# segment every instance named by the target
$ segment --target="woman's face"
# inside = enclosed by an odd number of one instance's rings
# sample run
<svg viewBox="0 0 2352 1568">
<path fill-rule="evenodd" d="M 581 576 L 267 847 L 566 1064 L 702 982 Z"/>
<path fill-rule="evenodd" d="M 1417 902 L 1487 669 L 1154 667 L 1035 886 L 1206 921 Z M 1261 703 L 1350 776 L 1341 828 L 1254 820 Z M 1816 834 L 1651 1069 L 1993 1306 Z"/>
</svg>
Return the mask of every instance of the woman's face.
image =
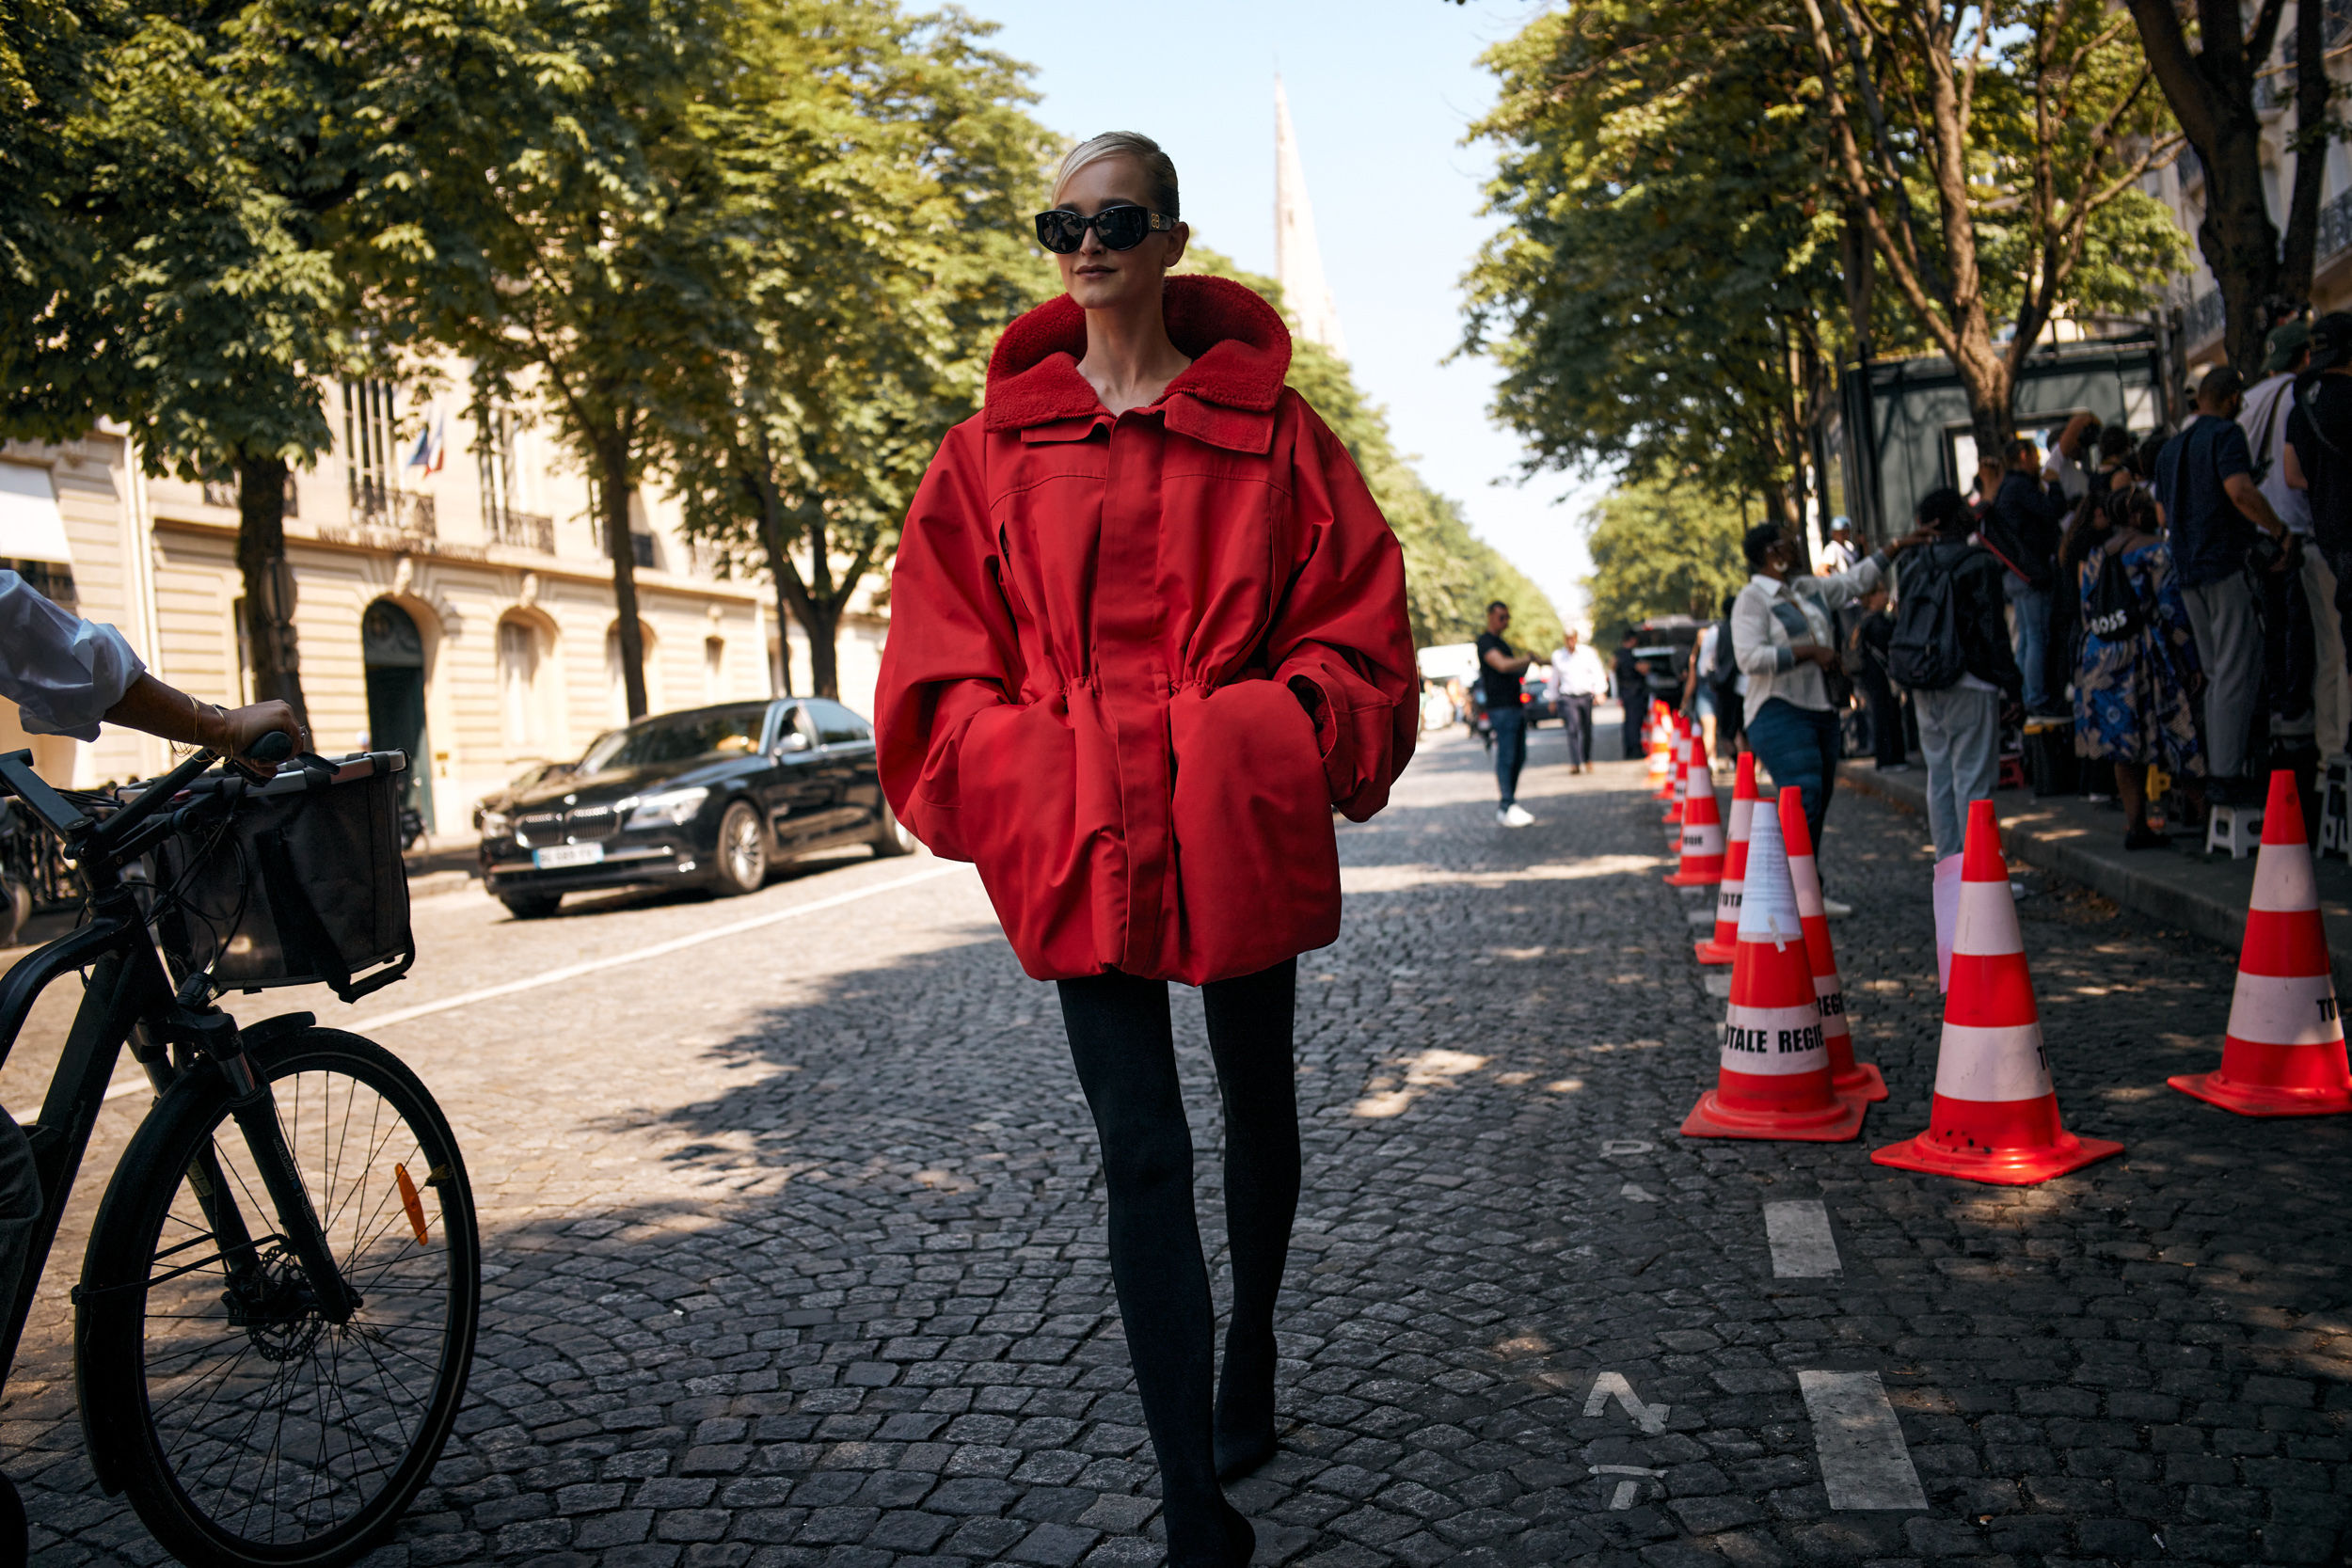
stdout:
<svg viewBox="0 0 2352 1568">
<path fill-rule="evenodd" d="M 1087 230 L 1079 251 L 1055 257 L 1066 291 L 1084 309 L 1117 309 L 1146 297 L 1157 301 L 1162 277 L 1184 252 L 1189 227 L 1179 223 L 1173 229 L 1150 232 L 1133 248 L 1119 252 L 1104 247 L 1096 229 Z M 1150 180 L 1140 163 L 1129 156 L 1098 158 L 1076 172 L 1064 186 L 1058 207 L 1089 216 L 1116 204 L 1152 208 Z"/>
</svg>

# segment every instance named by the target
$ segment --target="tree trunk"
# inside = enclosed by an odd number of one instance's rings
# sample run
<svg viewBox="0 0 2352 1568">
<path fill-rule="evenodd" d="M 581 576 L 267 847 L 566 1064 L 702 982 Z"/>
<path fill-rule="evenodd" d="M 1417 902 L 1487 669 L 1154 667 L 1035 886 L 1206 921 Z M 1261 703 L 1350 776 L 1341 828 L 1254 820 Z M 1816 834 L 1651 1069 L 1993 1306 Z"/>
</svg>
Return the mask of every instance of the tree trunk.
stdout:
<svg viewBox="0 0 2352 1568">
<path fill-rule="evenodd" d="M 634 549 L 628 516 L 629 486 L 628 436 L 614 431 L 599 442 L 600 499 L 606 543 L 612 564 L 617 617 L 617 630 L 628 716 L 632 721 L 649 712 L 644 669 L 644 643 L 636 594 Z"/>
<path fill-rule="evenodd" d="M 830 553 L 830 542 L 822 501 L 811 501 L 806 508 L 808 515 L 806 533 L 812 555 L 808 582 L 806 628 L 810 645 L 812 689 L 817 694 L 839 701 L 836 641 L 839 620 L 846 604 L 847 591 L 835 594 Z"/>
<path fill-rule="evenodd" d="M 2316 257 L 2317 223 L 2330 133 L 2328 103 L 2332 88 L 2326 68 L 2324 25 L 2327 8 L 2309 0 L 2297 6 L 2296 79 L 2296 132 L 2291 144 L 2296 160 L 2276 286 L 2281 298 L 2297 303 L 2309 302 Z"/>
<path fill-rule="evenodd" d="M 838 701 L 840 696 L 837 668 L 836 637 L 842 606 L 811 596 L 804 626 L 809 641 L 812 689 L 816 694 Z"/>
<path fill-rule="evenodd" d="M 294 626 L 295 584 L 286 559 L 283 524 L 289 468 L 283 457 L 241 455 L 237 461 L 240 528 L 236 552 L 243 581 L 245 624 L 255 701 L 284 700 L 307 730 L 309 721 L 299 675 L 298 654 Z"/>
<path fill-rule="evenodd" d="M 2005 451 L 2017 433 L 2012 404 L 2013 382 L 2007 357 L 1993 343 L 1987 320 L 1980 308 L 1958 324 L 1961 351 L 1957 367 L 1968 404 L 1971 429 L 1980 459 L 1990 456 L 2006 463 Z M 1961 488 L 1965 490 L 1972 476 L 1962 476 Z"/>
<path fill-rule="evenodd" d="M 2224 353 L 2228 362 L 2251 378 L 2259 372 L 2269 325 L 2265 302 L 2279 292 L 2278 233 L 2271 221 L 2262 189 L 2259 160 L 2260 121 L 2227 126 L 2214 156 L 2198 150 L 2206 173 L 2206 207 L 2197 233 L 2200 249 L 2220 288 L 2225 310 Z"/>
<path fill-rule="evenodd" d="M 781 499 L 773 483 L 746 474 L 745 482 L 758 509 L 762 539 L 768 553 L 778 614 L 779 665 L 783 695 L 793 695 L 788 630 L 801 617 L 798 607 L 797 582 L 791 565 L 782 515 Z"/>
</svg>

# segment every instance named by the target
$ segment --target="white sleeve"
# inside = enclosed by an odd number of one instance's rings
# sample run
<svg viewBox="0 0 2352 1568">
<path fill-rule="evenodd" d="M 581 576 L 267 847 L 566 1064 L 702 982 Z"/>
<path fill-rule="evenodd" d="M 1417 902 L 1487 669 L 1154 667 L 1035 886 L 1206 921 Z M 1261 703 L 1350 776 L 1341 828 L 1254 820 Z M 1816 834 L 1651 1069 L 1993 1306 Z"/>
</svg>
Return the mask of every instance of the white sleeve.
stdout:
<svg viewBox="0 0 2352 1568">
<path fill-rule="evenodd" d="M 0 570 L 0 697 L 18 703 L 23 726 L 28 734 L 67 736 L 86 742 L 98 738 L 102 715 L 114 706 L 145 670 L 142 662 L 116 628 L 75 617 L 37 592 L 13 571 Z"/>
</svg>

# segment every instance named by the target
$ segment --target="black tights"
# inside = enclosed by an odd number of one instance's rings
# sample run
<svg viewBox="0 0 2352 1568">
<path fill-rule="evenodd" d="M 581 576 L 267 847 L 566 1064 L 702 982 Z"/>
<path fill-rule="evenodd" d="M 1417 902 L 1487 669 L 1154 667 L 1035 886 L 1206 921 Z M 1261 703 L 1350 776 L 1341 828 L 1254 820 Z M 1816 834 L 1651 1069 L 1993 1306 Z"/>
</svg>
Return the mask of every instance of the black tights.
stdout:
<svg viewBox="0 0 2352 1568">
<path fill-rule="evenodd" d="M 1225 1510 L 1216 1479 L 1216 1449 L 1240 1452 L 1270 1436 L 1273 1418 L 1274 1314 L 1300 1188 L 1300 1151 L 1292 1052 L 1296 965 L 1295 958 L 1255 974 L 1208 983 L 1201 990 L 1225 1124 L 1224 1186 L 1234 1290 L 1222 1379 L 1212 1411 L 1215 1318 L 1193 1199 L 1193 1147 L 1176 1071 L 1167 983 L 1111 973 L 1058 984 L 1075 1067 L 1096 1123 L 1107 1177 L 1109 1253 L 1129 1354 L 1160 1470 L 1170 1561 L 1216 1561 L 1225 1557 Z"/>
</svg>

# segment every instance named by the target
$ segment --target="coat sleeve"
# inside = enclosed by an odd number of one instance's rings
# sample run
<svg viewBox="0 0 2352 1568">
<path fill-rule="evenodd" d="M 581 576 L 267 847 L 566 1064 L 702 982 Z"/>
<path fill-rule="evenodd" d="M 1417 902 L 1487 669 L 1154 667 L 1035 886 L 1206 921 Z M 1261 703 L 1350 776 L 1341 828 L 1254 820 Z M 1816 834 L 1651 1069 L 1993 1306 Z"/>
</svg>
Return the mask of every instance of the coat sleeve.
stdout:
<svg viewBox="0 0 2352 1568">
<path fill-rule="evenodd" d="M 1412 756 L 1418 736 L 1417 671 L 1407 611 L 1402 549 L 1347 451 L 1301 401 L 1303 422 L 1293 464 L 1291 506 L 1296 544 L 1285 591 L 1274 612 L 1266 644 L 1275 679 L 1311 687 L 1319 698 L 1315 718 L 1330 800 L 1350 820 L 1364 821 L 1386 805 L 1391 786 Z"/>
<path fill-rule="evenodd" d="M 891 627 L 881 662 L 875 700 L 879 769 L 885 795 L 903 824 L 937 856 L 971 861 L 968 840 L 975 828 L 961 822 L 959 777 L 961 744 L 970 723 L 983 710 L 1017 703 L 1025 670 L 1010 609 L 999 586 L 1001 563 L 987 513 L 981 438 L 976 421 L 950 432 L 925 476 L 905 521 L 891 580 Z"/>
</svg>

